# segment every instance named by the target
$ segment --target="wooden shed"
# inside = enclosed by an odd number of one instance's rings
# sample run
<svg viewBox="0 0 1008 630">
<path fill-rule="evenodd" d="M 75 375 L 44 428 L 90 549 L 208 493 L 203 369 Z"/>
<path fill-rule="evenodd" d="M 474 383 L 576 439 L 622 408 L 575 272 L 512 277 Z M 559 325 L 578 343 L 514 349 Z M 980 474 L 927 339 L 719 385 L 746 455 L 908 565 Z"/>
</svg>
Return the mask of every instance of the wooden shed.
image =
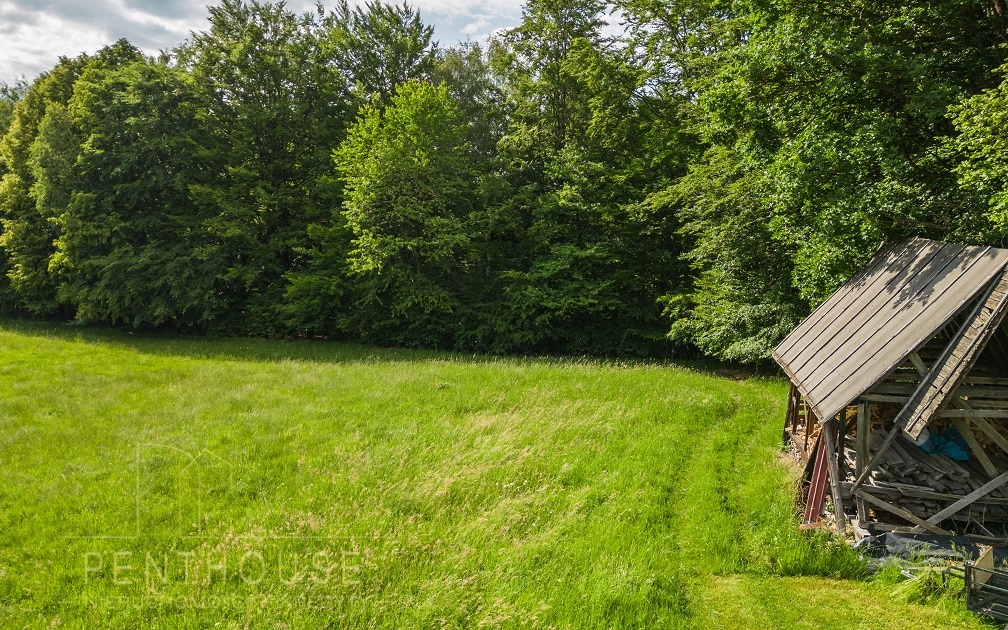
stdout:
<svg viewBox="0 0 1008 630">
<path fill-rule="evenodd" d="M 915 238 L 883 246 L 866 266 L 824 302 L 777 346 L 772 355 L 792 381 L 784 433 L 806 465 L 802 496 L 805 524 L 820 523 L 827 495 L 833 505 L 834 523 L 844 532 L 850 522 L 860 534 L 899 531 L 964 534 L 1004 542 L 1008 536 L 1008 368 L 1008 322 L 1004 322 L 1008 300 L 1008 249 L 960 245 Z"/>
</svg>

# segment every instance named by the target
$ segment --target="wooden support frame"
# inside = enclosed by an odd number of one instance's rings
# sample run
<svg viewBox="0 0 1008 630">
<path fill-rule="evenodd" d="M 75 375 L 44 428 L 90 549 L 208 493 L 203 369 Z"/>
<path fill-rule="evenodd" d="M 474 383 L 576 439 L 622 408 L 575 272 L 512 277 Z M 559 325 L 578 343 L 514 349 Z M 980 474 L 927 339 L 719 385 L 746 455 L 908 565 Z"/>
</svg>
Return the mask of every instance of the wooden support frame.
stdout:
<svg viewBox="0 0 1008 630">
<path fill-rule="evenodd" d="M 915 403 L 917 395 L 926 384 L 929 376 L 937 368 L 937 364 L 930 369 L 916 352 L 911 352 L 908 357 L 914 367 L 922 377 L 922 382 L 918 387 L 916 393 L 909 398 L 897 417 L 895 425 L 864 469 L 857 477 L 852 487 L 852 491 L 856 490 L 861 487 L 869 475 L 882 461 L 882 456 L 892 445 L 898 433 L 902 432 L 901 420 L 906 421 L 908 411 Z M 972 432 L 965 423 L 955 424 L 958 429 L 981 465 L 990 476 L 996 475 L 998 471 L 981 447 Z M 990 412 L 984 411 L 970 410 L 965 402 L 954 396 L 950 402 L 955 406 L 960 408 L 960 412 L 969 416 L 984 414 L 989 416 Z M 970 318 L 975 318 L 976 308 Z M 1002 282 L 1006 281 L 1007 276 L 1002 276 Z M 966 327 L 971 320 L 967 320 Z"/>
<path fill-rule="evenodd" d="M 1008 472 L 999 475 L 997 469 L 986 454 L 968 425 L 960 418 L 956 418 L 952 421 L 968 445 L 976 460 L 993 479 L 964 497 L 954 502 L 927 520 L 927 526 L 907 517 L 910 513 L 873 496 L 869 499 L 860 488 L 870 473 L 881 461 L 882 454 L 893 445 L 896 435 L 903 430 L 898 424 L 892 429 L 886 439 L 869 462 L 858 475 L 852 487 L 852 493 L 864 500 L 916 524 L 918 531 L 930 531 L 935 534 L 934 526 L 972 504 L 982 497 L 992 493 L 1008 482 Z M 970 409 L 968 403 L 956 397 L 949 402 L 962 411 L 970 413 L 984 422 L 976 424 L 986 433 L 998 433 L 980 414 Z M 910 354 L 909 359 L 925 381 L 931 371 L 915 352 Z M 1008 447 L 1008 440 L 999 434 L 1000 440 L 993 438 L 1002 448 Z M 913 403 L 914 397 L 910 397 L 899 417 Z"/>
<path fill-rule="evenodd" d="M 891 513 L 913 523 L 922 529 L 941 535 L 951 535 L 951 532 L 926 521 L 907 511 L 882 500 L 860 489 L 856 491 L 858 497 L 866 502 Z"/>
<path fill-rule="evenodd" d="M 1005 472 L 985 484 L 959 500 L 953 503 L 926 520 L 930 525 L 936 525 L 946 519 L 964 509 L 978 500 L 978 499 L 991 493 L 1008 482 L 1008 472 Z"/>
<path fill-rule="evenodd" d="M 839 430 L 837 418 L 832 418 L 822 428 L 824 440 L 824 450 L 820 452 L 826 456 L 833 497 L 835 519 L 838 533 L 845 534 L 846 530 L 846 517 L 843 504 L 841 480 L 837 458 L 837 449 L 836 436 Z"/>
<path fill-rule="evenodd" d="M 813 467 L 812 477 L 808 493 L 803 520 L 803 524 L 807 525 L 818 521 L 822 513 L 826 487 L 826 478 L 828 474 L 828 465 L 824 455 L 825 445 L 824 434 L 820 433 L 819 439 L 817 439 L 814 454 L 809 460 Z"/>
<path fill-rule="evenodd" d="M 1003 271 L 983 292 L 969 315 L 938 358 L 922 377 L 922 381 L 896 419 L 896 426 L 906 430 L 913 438 L 917 438 L 931 419 L 944 408 L 965 374 L 969 371 L 1008 311 L 1008 275 Z"/>
<path fill-rule="evenodd" d="M 859 400 L 857 407 L 857 421 L 855 443 L 855 478 L 861 475 L 868 460 L 870 447 L 870 409 L 867 403 Z M 856 494 L 856 499 L 858 518 L 860 522 L 864 522 L 868 517 L 863 498 Z"/>
</svg>

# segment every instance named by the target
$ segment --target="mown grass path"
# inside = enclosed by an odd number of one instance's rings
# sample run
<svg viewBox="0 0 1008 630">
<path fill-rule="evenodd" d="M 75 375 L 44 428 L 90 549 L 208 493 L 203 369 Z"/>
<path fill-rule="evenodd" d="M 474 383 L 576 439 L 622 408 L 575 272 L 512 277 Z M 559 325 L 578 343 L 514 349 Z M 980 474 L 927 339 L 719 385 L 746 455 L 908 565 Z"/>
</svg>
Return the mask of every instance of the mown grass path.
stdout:
<svg viewBox="0 0 1008 630">
<path fill-rule="evenodd" d="M 734 381 L 679 367 L 587 362 L 466 358 L 334 344 L 144 337 L 8 321 L 0 323 L 0 626 L 144 627 L 627 627 L 835 627 L 840 622 L 873 628 L 979 627 L 957 602 L 941 598 L 925 605 L 891 597 L 892 586 L 861 581 L 862 564 L 848 549 L 795 531 L 790 472 L 780 463 L 779 439 L 786 385 L 777 379 Z"/>
</svg>

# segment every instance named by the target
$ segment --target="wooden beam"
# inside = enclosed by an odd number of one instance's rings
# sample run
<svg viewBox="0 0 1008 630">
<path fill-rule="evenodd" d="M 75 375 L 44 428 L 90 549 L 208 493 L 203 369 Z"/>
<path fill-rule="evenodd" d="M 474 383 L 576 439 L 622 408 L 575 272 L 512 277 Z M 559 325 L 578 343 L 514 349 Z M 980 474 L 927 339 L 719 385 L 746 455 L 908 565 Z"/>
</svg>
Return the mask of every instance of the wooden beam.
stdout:
<svg viewBox="0 0 1008 630">
<path fill-rule="evenodd" d="M 891 513 L 913 523 L 919 527 L 936 534 L 943 535 L 951 535 L 951 532 L 926 521 L 907 511 L 884 501 L 870 494 L 863 490 L 857 490 L 856 494 L 866 502 Z"/>
<path fill-rule="evenodd" d="M 1003 270 L 999 277 L 984 290 L 972 310 L 955 335 L 928 371 L 906 405 L 902 408 L 895 421 L 896 426 L 905 429 L 910 436 L 916 439 L 931 419 L 942 410 L 965 375 L 969 371 L 1008 311 L 1008 275 Z"/>
<path fill-rule="evenodd" d="M 836 417 L 828 421 L 822 428 L 824 439 L 824 444 L 833 497 L 835 521 L 838 533 L 842 535 L 846 533 L 846 519 L 842 496 L 841 480 L 837 460 L 837 447 L 835 435 L 838 429 Z"/>
<path fill-rule="evenodd" d="M 797 388 L 792 382 L 790 389 L 788 400 L 788 405 L 785 420 L 785 430 L 790 426 L 791 432 L 796 431 L 797 419 L 797 401 L 796 396 Z"/>
<path fill-rule="evenodd" d="M 973 379 L 977 378 L 971 373 L 963 377 L 962 384 L 955 390 L 959 396 L 968 396 L 972 399 L 988 398 L 1001 399 L 1008 397 L 1008 388 L 982 384 L 973 384 Z M 901 398 L 909 397 L 919 385 L 911 382 L 901 382 L 883 381 L 871 389 L 869 393 L 875 395 L 886 395 Z"/>
<path fill-rule="evenodd" d="M 863 471 L 869 457 L 870 441 L 870 418 L 868 406 L 865 401 L 859 401 L 857 408 L 857 420 L 855 444 L 855 476 L 859 476 Z M 859 495 L 856 500 L 858 512 L 859 521 L 864 522 L 867 517 L 863 499 Z"/>
<path fill-rule="evenodd" d="M 866 480 L 870 474 L 883 460 L 884 453 L 890 448 L 896 437 L 901 431 L 901 427 L 898 423 L 899 418 L 913 403 L 915 397 L 913 395 L 904 406 L 897 418 L 897 423 L 887 436 L 855 481 L 852 487 L 852 492 L 857 490 Z M 918 389 L 924 385 L 929 369 L 919 356 L 916 351 L 909 353 L 908 358 L 914 367 L 922 377 L 922 381 Z"/>
<path fill-rule="evenodd" d="M 923 377 L 927 375 L 930 370 L 920 357 L 917 352 L 911 352 L 908 357 L 912 364 L 919 374 L 919 375 Z"/>
<path fill-rule="evenodd" d="M 999 471 L 986 454 L 983 448 L 979 443 L 972 431 L 963 419 L 959 418 L 952 418 L 953 424 L 965 440 L 973 455 L 984 469 L 988 476 L 993 477 L 997 476 Z"/>
<path fill-rule="evenodd" d="M 824 454 L 825 446 L 822 432 L 819 433 L 813 453 L 809 461 L 812 466 L 812 476 L 808 492 L 803 520 L 804 525 L 819 522 L 822 511 L 826 488 L 826 480 L 828 473 L 827 459 Z"/>
<path fill-rule="evenodd" d="M 941 418 L 950 418 L 954 419 L 959 418 L 1008 418 L 1008 409 L 946 409 L 937 416 Z"/>
<path fill-rule="evenodd" d="M 875 394 L 870 393 L 861 395 L 861 399 L 868 402 L 885 403 L 904 404 L 909 400 L 909 396 L 903 396 L 883 394 Z"/>
<path fill-rule="evenodd" d="M 967 381 L 975 385 L 991 385 L 1008 387 L 1008 378 L 1000 377 L 985 377 L 971 376 Z"/>
<path fill-rule="evenodd" d="M 901 484 L 894 482 L 880 482 L 870 486 L 870 491 L 875 494 L 902 497 L 910 497 L 928 500 L 934 500 L 949 504 L 962 498 L 963 495 L 959 495 L 937 492 L 926 486 L 914 487 L 908 484 Z M 1007 506 L 1008 498 L 987 495 L 976 500 L 975 504 Z"/>
<path fill-rule="evenodd" d="M 1008 440 L 999 432 L 984 418 L 978 417 L 972 421 L 993 441 L 1006 453 L 1008 453 Z"/>
<path fill-rule="evenodd" d="M 935 525 L 972 504 L 978 499 L 992 492 L 1008 482 L 1008 471 L 996 477 L 979 488 L 927 519 L 928 524 Z"/>
</svg>

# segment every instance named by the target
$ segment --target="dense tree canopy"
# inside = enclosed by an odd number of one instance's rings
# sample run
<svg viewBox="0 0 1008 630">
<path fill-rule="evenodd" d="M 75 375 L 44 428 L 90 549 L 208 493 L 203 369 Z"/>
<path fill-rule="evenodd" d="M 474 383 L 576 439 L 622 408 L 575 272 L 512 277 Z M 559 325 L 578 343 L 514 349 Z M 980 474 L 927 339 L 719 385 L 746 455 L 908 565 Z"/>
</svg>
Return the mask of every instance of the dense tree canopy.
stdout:
<svg viewBox="0 0 1008 630">
<path fill-rule="evenodd" d="M 91 56 L 65 59 L 32 82 L 0 86 L 0 303 L 5 311 L 137 327 L 200 330 L 223 334 L 300 335 L 351 338 L 377 343 L 498 352 L 702 354 L 735 361 L 763 362 L 776 342 L 887 240 L 914 235 L 1002 245 L 1008 230 L 1008 13 L 1000 0 L 818 3 L 783 1 L 528 0 L 521 24 L 480 44 L 440 45 L 415 8 L 376 1 L 296 14 L 280 3 L 226 0 L 211 8 L 206 28 L 155 60 L 122 40 Z"/>
</svg>

